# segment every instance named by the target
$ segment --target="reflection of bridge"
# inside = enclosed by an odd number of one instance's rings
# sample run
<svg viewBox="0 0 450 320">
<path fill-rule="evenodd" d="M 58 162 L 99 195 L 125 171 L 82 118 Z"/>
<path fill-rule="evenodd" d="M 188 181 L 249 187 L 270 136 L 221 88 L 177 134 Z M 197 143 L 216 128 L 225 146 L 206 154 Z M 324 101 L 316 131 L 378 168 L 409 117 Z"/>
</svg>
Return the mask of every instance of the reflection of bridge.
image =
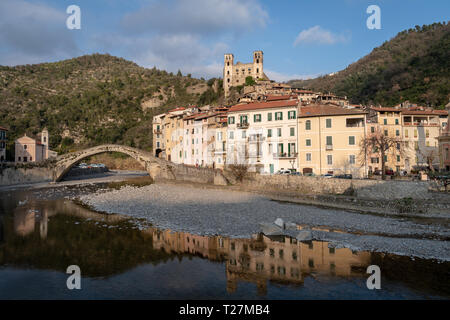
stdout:
<svg viewBox="0 0 450 320">
<path fill-rule="evenodd" d="M 133 158 L 141 164 L 143 168 L 147 171 L 152 178 L 156 179 L 161 178 L 161 179 L 182 180 L 204 183 L 226 184 L 227 180 L 219 170 L 203 168 L 188 167 L 184 165 L 179 165 L 154 156 L 150 152 L 126 146 L 109 144 L 94 147 L 59 156 L 56 161 L 53 171 L 53 182 L 59 182 L 67 172 L 76 164 L 88 157 L 99 154 L 109 152 L 117 152 L 125 154 Z"/>
</svg>

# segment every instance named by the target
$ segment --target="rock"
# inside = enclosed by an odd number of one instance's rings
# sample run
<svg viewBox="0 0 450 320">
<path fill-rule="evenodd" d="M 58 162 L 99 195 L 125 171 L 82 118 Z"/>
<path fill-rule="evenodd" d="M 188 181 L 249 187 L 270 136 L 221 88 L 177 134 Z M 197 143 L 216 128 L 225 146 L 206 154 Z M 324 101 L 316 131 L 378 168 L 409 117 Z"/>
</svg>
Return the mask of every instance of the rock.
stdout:
<svg viewBox="0 0 450 320">
<path fill-rule="evenodd" d="M 261 223 L 261 231 L 266 235 L 271 235 L 282 234 L 282 229 L 278 226 L 272 223 Z"/>
<path fill-rule="evenodd" d="M 284 219 L 278 218 L 277 218 L 274 223 L 274 224 L 283 229 L 286 229 L 286 226 L 283 220 Z"/>
<path fill-rule="evenodd" d="M 307 230 L 303 230 L 299 232 L 296 238 L 299 241 L 307 241 L 312 240 L 312 235 L 311 231 Z"/>
</svg>

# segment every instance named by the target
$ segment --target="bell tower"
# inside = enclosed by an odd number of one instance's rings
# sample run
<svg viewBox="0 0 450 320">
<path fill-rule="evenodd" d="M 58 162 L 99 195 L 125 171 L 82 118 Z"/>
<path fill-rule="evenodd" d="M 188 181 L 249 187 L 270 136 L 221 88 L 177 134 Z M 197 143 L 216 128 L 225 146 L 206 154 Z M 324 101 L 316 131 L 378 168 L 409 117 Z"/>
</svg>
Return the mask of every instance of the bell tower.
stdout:
<svg viewBox="0 0 450 320">
<path fill-rule="evenodd" d="M 48 142 L 49 136 L 49 134 L 47 129 L 45 127 L 41 133 L 41 142 L 44 148 L 44 152 L 43 150 L 44 155 L 44 159 L 48 159 L 48 148 L 49 140 Z"/>
</svg>

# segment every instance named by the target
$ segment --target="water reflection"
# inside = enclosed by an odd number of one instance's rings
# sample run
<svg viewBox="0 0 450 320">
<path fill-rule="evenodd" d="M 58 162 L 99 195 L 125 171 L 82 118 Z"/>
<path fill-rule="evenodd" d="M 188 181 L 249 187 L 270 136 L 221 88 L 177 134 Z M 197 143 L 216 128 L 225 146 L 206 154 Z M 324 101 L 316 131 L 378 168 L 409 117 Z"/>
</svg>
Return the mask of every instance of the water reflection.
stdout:
<svg viewBox="0 0 450 320">
<path fill-rule="evenodd" d="M 226 275 L 226 289 L 229 294 L 235 293 L 240 282 L 253 283 L 256 287 L 256 293 L 261 296 L 266 296 L 268 284 L 287 286 L 302 286 L 307 277 L 326 279 L 367 277 L 366 271 L 367 265 L 374 264 L 382 266 L 383 274 L 402 281 L 412 287 L 427 291 L 437 290 L 441 294 L 449 294 L 450 290 L 447 282 L 449 270 L 448 263 L 438 264 L 427 261 L 413 261 L 406 257 L 367 252 L 356 252 L 346 248 L 333 248 L 326 242 L 317 241 L 301 242 L 286 236 L 269 236 L 258 234 L 249 239 L 239 239 L 216 236 L 202 236 L 150 227 L 143 230 L 137 229 L 133 221 L 122 215 L 107 215 L 95 212 L 68 200 L 55 200 L 49 201 L 29 200 L 26 204 L 15 206 L 10 214 L 0 215 L 0 267 L 4 265 L 54 270 L 64 272 L 67 265 L 78 264 L 86 277 L 106 277 L 125 272 L 144 263 L 156 265 L 174 259 L 182 261 L 184 257 L 198 256 L 211 261 L 224 263 Z"/>
<path fill-rule="evenodd" d="M 232 239 L 218 236 L 214 237 L 200 236 L 182 232 L 163 231 L 150 228 L 144 232 L 151 232 L 153 236 L 153 248 L 162 249 L 167 252 L 196 254 L 213 261 L 226 261 L 227 291 L 231 293 L 236 290 L 238 282 L 242 281 L 256 283 L 259 295 L 265 295 L 267 288 L 267 281 L 274 283 L 294 285 L 302 285 L 305 276 L 318 273 L 334 276 L 357 276 L 362 274 L 361 270 L 370 264 L 371 256 L 369 252 L 353 252 L 349 249 L 329 247 L 328 243 L 319 241 L 300 242 L 290 237 L 284 236 L 267 236 L 263 234 L 258 234 L 249 239 Z"/>
</svg>

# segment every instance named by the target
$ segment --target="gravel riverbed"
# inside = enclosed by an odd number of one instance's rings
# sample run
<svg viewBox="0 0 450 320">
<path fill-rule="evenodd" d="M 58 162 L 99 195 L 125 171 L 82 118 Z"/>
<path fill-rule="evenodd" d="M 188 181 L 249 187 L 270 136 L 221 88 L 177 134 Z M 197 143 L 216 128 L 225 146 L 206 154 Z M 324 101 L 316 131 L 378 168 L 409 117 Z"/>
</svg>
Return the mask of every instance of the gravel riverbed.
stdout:
<svg viewBox="0 0 450 320">
<path fill-rule="evenodd" d="M 251 193 L 184 185 L 162 184 L 154 184 L 140 188 L 128 187 L 110 191 L 101 190 L 97 192 L 80 196 L 81 201 L 98 211 L 123 214 L 138 218 L 142 218 L 159 228 L 205 235 L 219 235 L 233 237 L 248 237 L 261 231 L 260 223 L 272 223 L 278 218 L 312 228 L 313 239 L 328 241 L 336 247 L 346 247 L 356 250 L 366 250 L 404 255 L 437 260 L 450 261 L 450 232 L 447 219 L 436 221 L 388 217 L 337 210 L 273 201 L 268 197 Z M 315 230 L 317 226 L 331 229 L 331 231 Z"/>
</svg>

